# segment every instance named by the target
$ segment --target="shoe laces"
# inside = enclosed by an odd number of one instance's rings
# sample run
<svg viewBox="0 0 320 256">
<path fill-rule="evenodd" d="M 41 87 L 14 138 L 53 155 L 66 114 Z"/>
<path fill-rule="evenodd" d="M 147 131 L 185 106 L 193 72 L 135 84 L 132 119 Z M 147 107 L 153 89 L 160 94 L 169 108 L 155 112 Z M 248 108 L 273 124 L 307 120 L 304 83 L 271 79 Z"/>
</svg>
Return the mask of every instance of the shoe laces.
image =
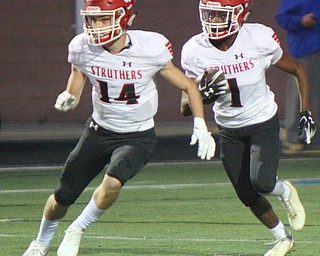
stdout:
<svg viewBox="0 0 320 256">
<path fill-rule="evenodd" d="M 30 252 L 35 253 L 40 252 L 42 253 L 47 249 L 38 242 L 34 241 L 31 248 L 29 249 L 31 249 Z"/>
<path fill-rule="evenodd" d="M 293 238 L 287 237 L 285 238 L 279 239 L 275 241 L 268 243 L 265 244 L 268 245 L 273 245 L 275 246 L 271 249 L 274 251 L 278 250 L 279 248 L 282 244 L 282 242 L 285 242 L 286 240 L 290 240 Z"/>
<path fill-rule="evenodd" d="M 75 229 L 70 229 L 65 231 L 67 235 L 67 240 L 73 242 L 77 243 L 76 242 L 77 240 L 77 242 L 81 239 L 82 233 L 83 232 L 78 231 Z"/>
<path fill-rule="evenodd" d="M 285 198 L 281 198 L 281 201 L 285 208 L 289 217 L 292 219 L 296 217 L 297 215 L 294 210 L 292 204 L 291 206 L 290 200 Z"/>
</svg>

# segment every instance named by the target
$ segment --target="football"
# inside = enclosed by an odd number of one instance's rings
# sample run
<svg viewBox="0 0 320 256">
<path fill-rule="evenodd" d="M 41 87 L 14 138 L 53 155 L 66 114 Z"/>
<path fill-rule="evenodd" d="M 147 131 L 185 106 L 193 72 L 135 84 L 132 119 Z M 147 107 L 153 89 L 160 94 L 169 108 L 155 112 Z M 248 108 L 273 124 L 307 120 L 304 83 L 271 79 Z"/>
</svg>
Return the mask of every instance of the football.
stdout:
<svg viewBox="0 0 320 256">
<path fill-rule="evenodd" d="M 228 83 L 225 77 L 223 72 L 217 69 L 207 69 L 199 75 L 195 80 L 196 85 L 197 84 L 203 100 L 204 105 L 205 104 L 210 104 L 217 100 L 218 99 L 220 95 L 225 94 L 227 89 L 228 89 Z"/>
</svg>

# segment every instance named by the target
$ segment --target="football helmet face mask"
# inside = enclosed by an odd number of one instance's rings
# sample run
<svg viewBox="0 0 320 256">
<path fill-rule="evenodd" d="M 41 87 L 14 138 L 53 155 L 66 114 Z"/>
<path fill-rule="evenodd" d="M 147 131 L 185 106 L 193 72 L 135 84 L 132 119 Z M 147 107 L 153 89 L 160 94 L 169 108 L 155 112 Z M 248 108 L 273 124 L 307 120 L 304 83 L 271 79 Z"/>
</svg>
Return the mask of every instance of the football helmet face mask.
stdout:
<svg viewBox="0 0 320 256">
<path fill-rule="evenodd" d="M 249 8 L 250 0 L 200 0 L 199 7 L 200 18 L 203 31 L 209 39 L 217 40 L 228 37 L 231 35 L 236 33 L 241 27 L 243 23 L 247 18 L 249 14 Z"/>
<path fill-rule="evenodd" d="M 132 23 L 135 16 L 133 12 L 133 5 L 136 0 L 84 0 L 84 4 L 82 9 L 80 12 L 84 20 L 83 30 L 86 35 L 88 39 L 88 44 L 97 46 L 99 45 L 103 46 L 119 38 Z"/>
</svg>

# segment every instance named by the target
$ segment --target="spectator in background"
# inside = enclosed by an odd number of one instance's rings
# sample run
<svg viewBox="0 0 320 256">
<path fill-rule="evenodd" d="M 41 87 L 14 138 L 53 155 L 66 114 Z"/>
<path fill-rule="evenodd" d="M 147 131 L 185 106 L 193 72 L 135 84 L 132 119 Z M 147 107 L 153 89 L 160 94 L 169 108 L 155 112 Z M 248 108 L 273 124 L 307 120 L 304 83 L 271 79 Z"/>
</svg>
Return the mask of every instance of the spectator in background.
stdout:
<svg viewBox="0 0 320 256">
<path fill-rule="evenodd" d="M 310 81 L 310 109 L 312 109 L 312 115 L 317 123 L 320 118 L 320 1 L 308 0 L 281 0 L 275 18 L 279 25 L 287 31 L 287 42 L 290 53 L 304 64 L 308 73 Z M 295 78 L 293 75 L 290 74 L 287 92 L 287 97 L 285 115 L 285 121 L 286 137 L 283 144 L 284 148 L 284 152 L 295 152 L 303 149 L 303 143 L 297 133 L 298 129 L 299 101 L 299 95 Z M 316 134 L 316 135 L 312 141 L 320 143 L 320 136 Z"/>
</svg>

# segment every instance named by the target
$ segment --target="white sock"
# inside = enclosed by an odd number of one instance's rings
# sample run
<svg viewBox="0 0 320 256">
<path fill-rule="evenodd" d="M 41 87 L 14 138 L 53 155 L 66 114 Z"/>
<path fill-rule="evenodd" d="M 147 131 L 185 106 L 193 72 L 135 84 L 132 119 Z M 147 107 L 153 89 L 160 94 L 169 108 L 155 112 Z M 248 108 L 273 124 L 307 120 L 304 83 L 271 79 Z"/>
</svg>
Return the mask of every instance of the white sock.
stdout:
<svg viewBox="0 0 320 256">
<path fill-rule="evenodd" d="M 88 204 L 82 212 L 78 217 L 72 224 L 82 229 L 83 230 L 87 229 L 89 225 L 90 225 L 99 219 L 100 217 L 105 211 L 98 208 L 97 207 L 92 197 L 90 201 Z"/>
<path fill-rule="evenodd" d="M 36 240 L 37 241 L 47 246 L 49 246 L 52 238 L 56 229 L 58 226 L 60 219 L 56 220 L 50 221 L 52 220 L 48 220 L 43 216 L 41 222 L 40 227 Z"/>
<path fill-rule="evenodd" d="M 279 219 L 279 222 L 276 227 L 275 227 L 271 229 L 269 229 L 274 236 L 275 236 L 277 240 L 285 238 L 289 236 L 290 234 L 285 228 L 282 222 Z"/>
<path fill-rule="evenodd" d="M 278 196 L 282 198 L 288 198 L 290 194 L 291 190 L 289 186 L 288 186 L 281 180 L 277 178 L 277 179 L 274 190 L 270 193 L 268 194 Z"/>
</svg>

